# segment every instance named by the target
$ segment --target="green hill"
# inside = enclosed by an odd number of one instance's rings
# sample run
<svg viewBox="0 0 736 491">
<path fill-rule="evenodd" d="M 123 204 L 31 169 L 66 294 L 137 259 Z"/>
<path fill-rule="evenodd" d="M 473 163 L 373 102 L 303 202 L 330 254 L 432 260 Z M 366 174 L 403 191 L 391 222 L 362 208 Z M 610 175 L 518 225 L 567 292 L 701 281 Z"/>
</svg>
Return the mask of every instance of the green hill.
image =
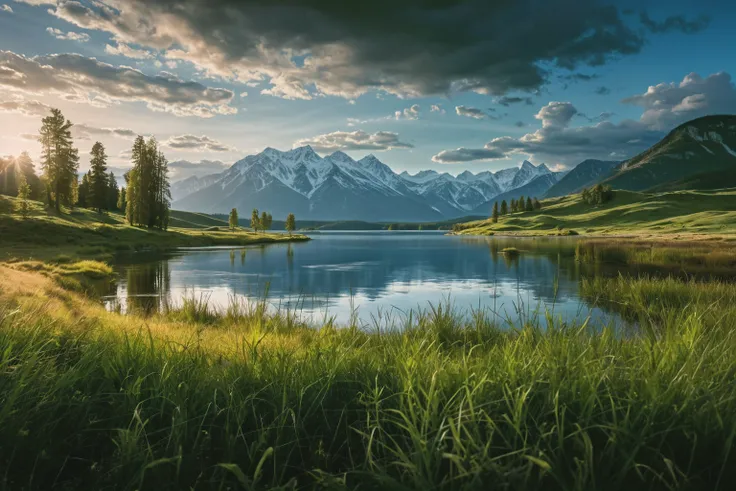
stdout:
<svg viewBox="0 0 736 491">
<path fill-rule="evenodd" d="M 634 191 L 646 191 L 661 187 L 668 183 L 685 182 L 690 178 L 700 174 L 713 173 L 736 169 L 736 115 L 717 115 L 699 118 L 681 125 L 668 134 L 664 139 L 649 149 L 617 167 L 614 174 L 602 182 L 610 185 L 615 189 L 622 189 Z M 729 180 L 720 184 L 718 188 L 736 187 L 736 174 L 728 173 L 721 176 Z M 688 184 L 694 186 L 697 182 Z"/>
<path fill-rule="evenodd" d="M 476 235 L 508 234 L 545 235 L 601 234 L 610 235 L 639 235 L 643 234 L 658 235 L 680 234 L 691 235 L 702 234 L 725 235 L 736 235 L 736 189 L 719 191 L 681 191 L 657 194 L 650 194 L 618 190 L 611 201 L 602 205 L 593 206 L 585 203 L 579 194 L 544 200 L 542 211 L 516 213 L 501 217 L 498 223 L 487 220 L 466 223 L 457 227 L 456 233 Z"/>
</svg>

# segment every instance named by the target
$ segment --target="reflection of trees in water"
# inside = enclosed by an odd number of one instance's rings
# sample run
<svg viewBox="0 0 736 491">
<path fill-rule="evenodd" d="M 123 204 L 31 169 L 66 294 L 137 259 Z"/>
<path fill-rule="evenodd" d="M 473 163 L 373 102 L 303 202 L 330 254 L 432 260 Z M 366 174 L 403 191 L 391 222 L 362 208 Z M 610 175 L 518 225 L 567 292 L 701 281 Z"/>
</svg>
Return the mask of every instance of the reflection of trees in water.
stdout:
<svg viewBox="0 0 736 491">
<path fill-rule="evenodd" d="M 127 285 L 127 295 L 126 302 L 128 311 L 148 315 L 158 312 L 168 305 L 170 293 L 170 282 L 171 278 L 168 259 L 155 262 L 128 266 L 126 271 Z"/>
</svg>

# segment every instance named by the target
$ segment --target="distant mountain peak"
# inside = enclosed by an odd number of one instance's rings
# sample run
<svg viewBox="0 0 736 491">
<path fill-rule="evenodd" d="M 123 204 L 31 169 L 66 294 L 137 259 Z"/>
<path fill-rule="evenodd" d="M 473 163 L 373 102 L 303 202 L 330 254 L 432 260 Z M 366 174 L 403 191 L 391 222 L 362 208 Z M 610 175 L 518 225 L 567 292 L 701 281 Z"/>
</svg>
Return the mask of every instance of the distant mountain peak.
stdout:
<svg viewBox="0 0 736 491">
<path fill-rule="evenodd" d="M 537 170 L 546 173 L 552 173 L 552 172 L 546 164 L 547 163 L 543 163 L 537 167 Z"/>
<path fill-rule="evenodd" d="M 528 169 L 532 170 L 537 168 L 532 164 L 532 163 L 527 160 L 524 160 L 521 165 L 520 168 L 523 169 Z"/>
<path fill-rule="evenodd" d="M 349 163 L 351 164 L 355 162 L 355 160 L 345 153 L 341 151 L 336 151 L 325 158 L 334 162 L 341 163 Z"/>
</svg>

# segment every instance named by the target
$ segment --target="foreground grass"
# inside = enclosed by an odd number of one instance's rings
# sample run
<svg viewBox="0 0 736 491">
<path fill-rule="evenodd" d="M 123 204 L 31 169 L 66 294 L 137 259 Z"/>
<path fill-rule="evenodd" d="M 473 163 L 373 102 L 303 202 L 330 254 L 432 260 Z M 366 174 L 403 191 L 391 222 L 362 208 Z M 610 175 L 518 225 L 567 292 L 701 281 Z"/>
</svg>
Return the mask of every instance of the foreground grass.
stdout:
<svg viewBox="0 0 736 491">
<path fill-rule="evenodd" d="M 516 213 L 501 217 L 497 223 L 487 220 L 471 222 L 461 225 L 456 233 L 474 235 L 513 234 L 524 235 L 620 235 L 698 238 L 704 236 L 736 237 L 736 191 L 732 190 L 716 191 L 684 191 L 655 194 L 648 194 L 617 190 L 611 202 L 594 207 L 581 201 L 580 194 L 544 200 L 542 211 Z"/>
<path fill-rule="evenodd" d="M 215 225 L 218 221 L 208 216 L 172 211 L 172 226 L 166 231 L 151 230 L 128 226 L 122 215 L 117 213 L 99 214 L 91 210 L 77 209 L 57 216 L 54 211 L 45 209 L 41 203 L 33 202 L 30 216 L 26 220 L 14 212 L 17 199 L 0 196 L 0 261 L 38 259 L 45 261 L 55 261 L 58 256 L 68 263 L 68 258 L 109 260 L 113 254 L 141 250 L 162 250 L 180 247 L 231 245 L 237 246 L 267 243 L 309 240 L 303 235 L 288 236 L 284 233 L 255 233 L 243 230 L 233 232 L 224 227 Z"/>
<path fill-rule="evenodd" d="M 674 281 L 642 280 L 627 291 L 624 278 L 586 286 L 588 293 L 620 301 L 642 321 L 641 336 L 626 336 L 598 326 L 557 326 L 545 332 L 533 325 L 502 332 L 481 312 L 465 321 L 443 306 L 414 316 L 403 332 L 366 333 L 354 328 L 311 328 L 289 313 L 269 315 L 263 305 L 247 308 L 234 302 L 226 313 L 216 314 L 203 302 L 192 298 L 179 309 L 150 319 L 113 315 L 82 296 L 64 290 L 38 273 L 0 267 L 0 489 L 542 489 L 547 490 L 730 489 L 736 477 L 736 383 L 735 286 L 723 283 L 709 289 Z"/>
</svg>

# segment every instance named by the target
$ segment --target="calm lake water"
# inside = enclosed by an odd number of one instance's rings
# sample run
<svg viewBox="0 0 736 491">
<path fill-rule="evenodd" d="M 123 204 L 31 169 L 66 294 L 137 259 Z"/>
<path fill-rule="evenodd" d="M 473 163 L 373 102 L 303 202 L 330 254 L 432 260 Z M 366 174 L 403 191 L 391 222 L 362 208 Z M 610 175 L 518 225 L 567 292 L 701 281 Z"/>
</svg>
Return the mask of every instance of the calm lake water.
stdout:
<svg viewBox="0 0 736 491">
<path fill-rule="evenodd" d="M 458 311 L 470 314 L 473 309 L 486 309 L 502 324 L 537 318 L 543 325 L 545 311 L 570 322 L 582 322 L 590 316 L 592 322 L 622 324 L 622 320 L 614 313 L 604 311 L 579 297 L 580 277 L 616 273 L 617 269 L 577 263 L 574 257 L 576 238 L 483 238 L 448 236 L 441 232 L 382 232 L 331 232 L 313 233 L 311 242 L 262 246 L 185 249 L 163 255 L 138 254 L 119 259 L 116 265 L 118 280 L 111 295 L 104 298 L 108 308 L 126 311 L 134 309 L 152 312 L 167 304 L 178 305 L 186 295 L 204 296 L 214 305 L 225 307 L 233 296 L 253 302 L 266 296 L 273 308 L 297 309 L 304 317 L 316 322 L 331 317 L 338 323 L 346 324 L 354 314 L 364 327 L 398 325 L 410 311 L 450 302 Z M 509 246 L 523 251 L 516 258 L 500 252 Z"/>
</svg>

